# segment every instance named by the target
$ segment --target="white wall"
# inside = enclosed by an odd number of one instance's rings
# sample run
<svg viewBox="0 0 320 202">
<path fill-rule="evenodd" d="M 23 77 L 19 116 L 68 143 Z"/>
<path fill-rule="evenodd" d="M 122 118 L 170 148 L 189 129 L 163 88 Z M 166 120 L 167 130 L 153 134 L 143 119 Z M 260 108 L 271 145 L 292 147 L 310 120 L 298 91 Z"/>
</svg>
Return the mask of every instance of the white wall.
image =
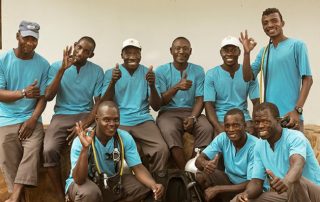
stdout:
<svg viewBox="0 0 320 202">
<path fill-rule="evenodd" d="M 239 36 L 240 31 L 248 29 L 250 34 L 259 43 L 252 54 L 254 58 L 261 46 L 265 45 L 268 39 L 262 29 L 260 19 L 263 10 L 269 7 L 276 7 L 280 9 L 286 23 L 284 29 L 286 35 L 304 40 L 308 47 L 314 82 L 312 89 L 304 109 L 306 123 L 315 123 L 320 124 L 319 113 L 320 115 L 319 96 L 320 89 L 319 82 L 319 55 L 320 29 L 319 25 L 320 15 L 320 0 L 308 0 L 304 1 L 296 0 L 237 0 L 230 1 L 202 0 L 94 0 L 90 1 L 80 0 L 57 0 L 53 1 L 43 0 L 30 0 L 26 1 L 12 0 L 2 0 L 2 18 L 3 48 L 1 52 L 17 46 L 15 35 L 21 20 L 37 21 L 41 26 L 39 43 L 37 51 L 44 56 L 51 62 L 61 59 L 63 49 L 66 45 L 70 45 L 84 35 L 92 36 L 97 42 L 95 56 L 92 60 L 106 69 L 113 67 L 115 63 L 121 62 L 120 53 L 122 41 L 127 38 L 134 37 L 141 41 L 143 47 L 142 54 L 142 63 L 146 65 L 152 64 L 156 66 L 172 60 L 169 50 L 172 40 L 178 36 L 184 36 L 190 39 L 193 49 L 193 53 L 190 62 L 201 64 L 206 70 L 221 63 L 221 59 L 219 55 L 219 46 L 221 39 L 227 35 Z M 49 102 L 44 114 L 44 123 L 49 123 L 52 115 L 54 102 Z"/>
</svg>

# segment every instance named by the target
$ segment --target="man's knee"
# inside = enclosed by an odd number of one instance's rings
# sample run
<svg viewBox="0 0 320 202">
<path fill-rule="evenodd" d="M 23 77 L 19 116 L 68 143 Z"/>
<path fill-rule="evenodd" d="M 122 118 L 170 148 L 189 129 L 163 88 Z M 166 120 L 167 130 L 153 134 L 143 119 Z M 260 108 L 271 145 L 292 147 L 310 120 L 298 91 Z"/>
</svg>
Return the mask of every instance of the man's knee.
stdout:
<svg viewBox="0 0 320 202">
<path fill-rule="evenodd" d="M 59 164 L 60 158 L 60 152 L 58 148 L 55 145 L 51 144 L 46 144 L 43 149 L 44 165 L 45 167 L 56 166 L 54 165 Z"/>
</svg>

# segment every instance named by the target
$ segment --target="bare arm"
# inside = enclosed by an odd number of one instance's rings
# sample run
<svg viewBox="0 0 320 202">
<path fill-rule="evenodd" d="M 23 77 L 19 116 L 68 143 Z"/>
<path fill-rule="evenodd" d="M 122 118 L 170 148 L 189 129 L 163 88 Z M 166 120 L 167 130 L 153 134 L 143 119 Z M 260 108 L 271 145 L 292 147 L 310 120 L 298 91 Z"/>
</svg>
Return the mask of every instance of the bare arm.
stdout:
<svg viewBox="0 0 320 202">
<path fill-rule="evenodd" d="M 287 174 L 286 175 L 283 180 L 284 180 L 284 183 L 288 185 L 296 182 L 301 178 L 303 170 L 305 164 L 305 160 L 304 159 L 301 155 L 297 154 L 295 154 L 291 156 L 289 160 L 290 162 L 290 167 Z"/>
<path fill-rule="evenodd" d="M 249 181 L 244 182 L 239 184 L 225 185 L 217 185 L 215 186 L 217 193 L 233 192 L 237 193 L 242 192 L 245 190 L 247 185 L 248 185 Z"/>
<path fill-rule="evenodd" d="M 263 191 L 263 180 L 258 179 L 254 178 L 255 179 L 251 179 L 249 183 L 248 183 L 244 192 L 242 192 L 248 195 L 246 196 L 250 199 L 253 199 L 258 197 Z"/>
<path fill-rule="evenodd" d="M 7 102 L 7 103 L 16 101 L 21 99 L 24 98 L 23 92 L 22 92 L 23 90 L 12 91 L 8 90 L 0 89 L 0 101 L 3 102 Z M 35 81 L 24 89 L 25 93 L 25 98 L 32 99 L 39 98 L 40 96 L 40 90 L 38 86 L 37 85 L 38 81 L 36 79 Z"/>
<path fill-rule="evenodd" d="M 75 61 L 71 54 L 72 50 L 72 46 L 70 47 L 67 46 L 64 50 L 63 53 L 63 57 L 62 64 L 55 77 L 51 84 L 46 88 L 45 95 L 46 100 L 51 101 L 56 96 L 60 83 L 65 71 L 71 66 L 72 66 Z"/>
<path fill-rule="evenodd" d="M 218 120 L 215 109 L 215 103 L 213 102 L 205 102 L 205 109 L 206 115 L 208 119 L 211 124 L 215 129 L 216 131 L 217 129 L 218 133 L 220 133 L 224 131 L 223 127 L 221 126 Z"/>
<path fill-rule="evenodd" d="M 88 148 L 82 148 L 81 152 L 80 153 L 79 158 L 75 167 L 72 172 L 72 176 L 76 184 L 80 185 L 84 183 L 85 183 L 86 179 L 88 176 Z"/>
<path fill-rule="evenodd" d="M 164 192 L 164 188 L 161 184 L 157 184 L 149 172 L 142 164 L 135 165 L 137 166 L 132 167 L 133 171 L 135 174 L 135 176 L 139 182 L 140 181 L 143 184 L 149 188 L 153 191 L 155 200 L 160 199 L 162 196 Z"/>
<path fill-rule="evenodd" d="M 23 140 L 29 138 L 32 134 L 37 124 L 38 120 L 45 108 L 47 103 L 44 96 L 41 96 L 38 100 L 36 104 L 35 108 L 30 118 L 24 122 L 21 126 L 19 130 L 19 138 Z"/>
<path fill-rule="evenodd" d="M 243 78 L 246 82 L 250 81 L 254 79 L 253 74 L 253 72 L 251 68 L 250 59 L 250 52 L 253 50 L 257 43 L 255 42 L 253 38 L 249 38 L 248 35 L 247 31 L 246 29 L 244 35 L 241 31 L 241 34 L 239 39 L 240 41 L 243 45 L 244 52 L 243 65 Z"/>
</svg>

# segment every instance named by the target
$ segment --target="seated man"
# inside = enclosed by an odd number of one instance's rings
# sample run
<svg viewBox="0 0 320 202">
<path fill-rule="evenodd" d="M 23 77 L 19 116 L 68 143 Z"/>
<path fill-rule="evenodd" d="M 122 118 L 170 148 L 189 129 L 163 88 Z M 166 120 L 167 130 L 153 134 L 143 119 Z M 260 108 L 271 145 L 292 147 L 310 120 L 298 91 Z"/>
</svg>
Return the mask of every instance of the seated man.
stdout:
<svg viewBox="0 0 320 202">
<path fill-rule="evenodd" d="M 254 164 L 252 176 L 252 180 L 248 184 L 245 191 L 236 196 L 232 201 L 248 201 L 261 202 L 266 201 L 279 202 L 292 201 L 303 202 L 320 202 L 320 168 L 308 139 L 299 131 L 283 128 L 281 128 L 278 108 L 273 103 L 262 103 L 254 108 L 253 118 L 256 130 L 261 139 L 257 141 L 254 152 Z M 263 192 L 262 185 L 266 175 L 269 176 L 270 186 L 273 191 Z"/>
<path fill-rule="evenodd" d="M 213 129 L 204 115 L 200 115 L 203 109 L 203 86 L 205 74 L 202 67 L 188 62 L 190 56 L 192 51 L 190 41 L 184 37 L 177 37 L 172 43 L 170 50 L 171 54 L 173 57 L 173 62 L 168 63 L 158 67 L 156 70 L 157 82 L 158 87 L 162 96 L 162 105 L 157 119 L 157 123 L 165 140 L 169 147 L 171 154 L 179 169 L 184 169 L 186 164 L 186 158 L 183 151 L 183 147 L 182 136 L 185 131 L 190 132 L 195 136 L 195 148 L 204 148 L 212 141 Z"/>
<path fill-rule="evenodd" d="M 51 65 L 48 76 L 48 86 L 45 95 L 47 100 L 52 100 L 56 95 L 56 103 L 54 109 L 55 114 L 53 116 L 45 135 L 43 152 L 44 158 L 44 163 L 43 165 L 47 170 L 53 186 L 60 201 L 64 200 L 64 192 L 60 174 L 60 153 L 63 148 L 66 147 L 66 140 L 69 134 L 68 129 L 72 128 L 75 124 L 77 122 L 86 118 L 93 107 L 95 101 L 101 98 L 100 97 L 103 79 L 103 69 L 99 66 L 87 60 L 94 56 L 95 42 L 91 37 L 85 36 L 74 43 L 74 49 L 72 53 L 72 47 L 68 47 L 64 50 L 63 59 L 62 61 L 57 61 Z M 70 137 L 70 141 L 74 140 Z"/>
<path fill-rule="evenodd" d="M 115 103 L 110 101 L 106 101 L 99 104 L 95 120 L 96 126 L 92 131 L 83 131 L 81 122 L 77 123 L 77 128 L 78 137 L 73 141 L 71 152 L 71 172 L 69 177 L 66 182 L 66 191 L 69 198 L 73 201 L 89 202 L 123 201 L 139 201 L 145 198 L 152 189 L 155 200 L 160 199 L 164 193 L 164 189 L 162 185 L 155 182 L 146 168 L 142 164 L 134 141 L 131 135 L 126 131 L 118 129 L 120 119 L 119 110 Z M 123 163 L 124 159 L 133 171 L 135 175 L 129 174 L 122 175 Z"/>
<path fill-rule="evenodd" d="M 240 48 L 240 43 L 238 39 L 234 37 L 228 36 L 222 40 L 221 45 L 220 54 L 224 63 L 211 69 L 206 74 L 204 88 L 204 100 L 206 113 L 209 121 L 215 129 L 215 136 L 224 131 L 223 130 L 223 120 L 227 111 L 233 108 L 240 108 L 244 114 L 246 123 L 247 130 L 250 134 L 254 134 L 254 130 L 250 115 L 249 115 L 247 99 L 249 95 L 253 105 L 259 103 L 259 86 L 257 80 L 246 82 L 243 80 L 242 65 L 237 62 L 241 52 Z"/>
<path fill-rule="evenodd" d="M 141 44 L 135 39 L 128 39 L 123 42 L 121 56 L 123 60 L 122 66 L 117 64 L 115 68 L 107 70 L 105 74 L 103 89 L 102 91 L 104 96 L 101 100 L 114 100 L 119 107 L 121 117 L 120 124 L 120 128 L 129 132 L 133 136 L 142 155 L 143 161 L 150 171 L 152 172 L 165 169 L 166 167 L 169 154 L 168 148 L 158 128 L 154 122 L 153 118 L 149 112 L 149 105 L 156 111 L 159 109 L 161 100 L 155 86 L 155 75 L 152 69 L 152 65 L 148 70 L 148 68 L 140 64 L 141 56 Z"/>
<path fill-rule="evenodd" d="M 0 151 L 0 167 L 7 184 L 8 192 L 12 193 L 6 202 L 20 202 L 21 197 L 25 186 L 36 186 L 38 182 L 38 170 L 40 162 L 40 153 L 43 141 L 43 127 L 41 119 L 41 115 L 46 105 L 44 94 L 48 71 L 50 66 L 47 60 L 34 51 L 38 44 L 40 26 L 33 22 L 21 21 L 16 37 L 18 43 L 18 47 L 1 54 L 0 59 Z"/>
<path fill-rule="evenodd" d="M 244 113 L 239 109 L 235 108 L 230 110 L 225 114 L 224 123 L 225 131 L 217 136 L 200 155 L 196 160 L 196 167 L 202 172 L 197 172 L 196 177 L 197 181 L 205 191 L 204 194 L 207 201 L 214 199 L 214 201 L 219 199 L 223 201 L 229 201 L 237 194 L 243 191 L 251 178 L 253 166 L 253 151 L 257 138 L 244 131 L 246 127 Z M 221 154 L 225 165 L 225 171 L 217 170 L 218 160 Z"/>
</svg>

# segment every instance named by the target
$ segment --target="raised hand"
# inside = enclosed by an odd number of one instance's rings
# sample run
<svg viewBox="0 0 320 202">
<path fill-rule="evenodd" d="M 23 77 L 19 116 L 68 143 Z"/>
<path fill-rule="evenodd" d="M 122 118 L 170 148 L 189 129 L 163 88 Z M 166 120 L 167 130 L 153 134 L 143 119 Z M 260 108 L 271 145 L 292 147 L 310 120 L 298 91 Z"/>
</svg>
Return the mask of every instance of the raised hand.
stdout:
<svg viewBox="0 0 320 202">
<path fill-rule="evenodd" d="M 117 62 L 116 65 L 114 69 L 112 71 L 112 80 L 115 84 L 121 77 L 121 72 L 119 68 L 119 64 Z"/>
<path fill-rule="evenodd" d="M 146 75 L 146 80 L 147 80 L 149 85 L 151 86 L 155 84 L 155 73 L 153 71 L 153 66 L 151 65 L 148 69 L 148 71 Z"/>
<path fill-rule="evenodd" d="M 209 162 L 205 165 L 204 170 L 205 173 L 210 174 L 214 173 L 215 169 L 218 167 L 218 163 L 220 156 L 220 154 L 216 154 L 213 160 L 207 161 Z"/>
<path fill-rule="evenodd" d="M 26 98 L 39 98 L 40 96 L 40 90 L 38 86 L 37 85 L 38 81 L 36 80 L 34 80 L 34 82 L 25 88 L 25 94 Z"/>
<path fill-rule="evenodd" d="M 89 136 L 87 135 L 88 129 L 88 128 L 84 130 L 83 131 L 82 122 L 80 121 L 76 123 L 76 130 L 81 143 L 84 148 L 88 148 L 91 144 L 93 140 L 95 134 L 93 130 L 91 131 Z"/>
<path fill-rule="evenodd" d="M 181 90 L 185 91 L 190 89 L 192 85 L 192 81 L 191 80 L 187 80 L 187 74 L 185 70 L 182 75 L 182 77 L 180 81 L 176 86 L 177 86 L 178 90 Z"/>
<path fill-rule="evenodd" d="M 71 66 L 76 62 L 76 58 L 72 55 L 72 46 L 68 46 L 64 49 L 63 54 L 63 59 L 61 68 L 65 70 L 69 68 Z"/>
<path fill-rule="evenodd" d="M 279 179 L 281 178 L 275 176 L 271 170 L 266 170 L 266 172 L 270 179 L 270 184 L 271 188 L 275 190 L 278 194 L 281 194 L 287 191 L 288 189 L 288 185 L 283 179 Z"/>
<path fill-rule="evenodd" d="M 249 38 L 248 35 L 247 30 L 245 30 L 245 34 L 244 35 L 241 31 L 240 37 L 239 39 L 243 46 L 244 52 L 245 53 L 250 53 L 254 48 L 257 44 L 254 40 L 253 38 Z"/>
</svg>

